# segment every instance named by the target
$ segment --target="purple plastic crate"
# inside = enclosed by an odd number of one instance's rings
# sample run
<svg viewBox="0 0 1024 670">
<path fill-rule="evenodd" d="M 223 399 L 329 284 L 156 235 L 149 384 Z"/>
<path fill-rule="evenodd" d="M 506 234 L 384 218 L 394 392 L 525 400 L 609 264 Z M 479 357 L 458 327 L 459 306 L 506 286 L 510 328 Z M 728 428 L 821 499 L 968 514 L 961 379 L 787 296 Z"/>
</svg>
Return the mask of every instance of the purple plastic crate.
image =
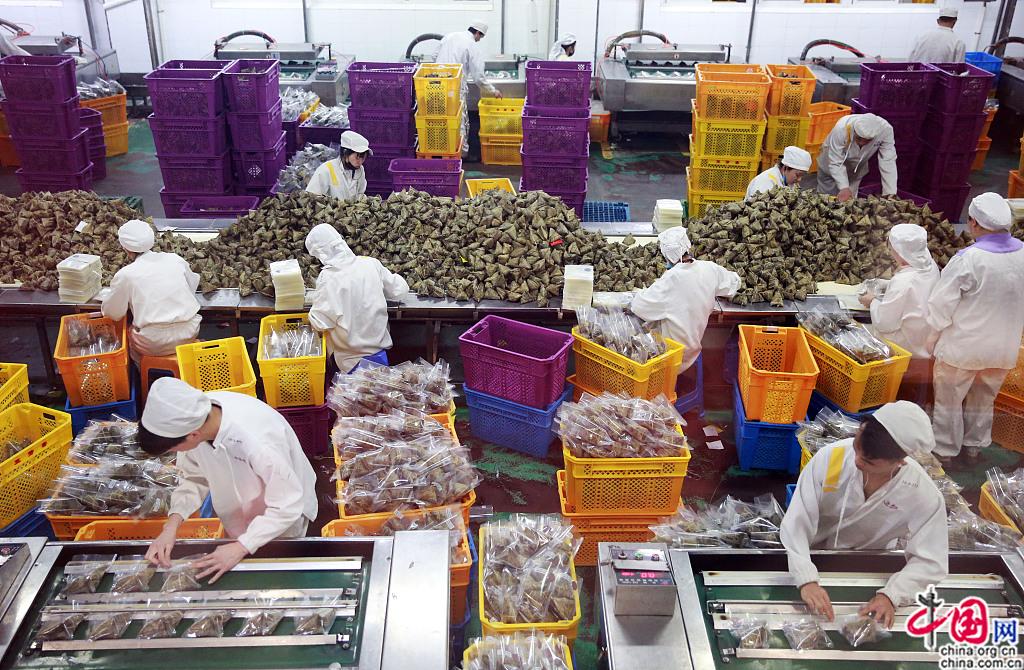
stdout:
<svg viewBox="0 0 1024 670">
<path fill-rule="evenodd" d="M 541 409 L 546 408 L 562 394 L 569 356 L 573 341 L 571 334 L 496 316 L 490 314 L 459 336 L 459 346 L 464 368 L 465 383 L 468 388 L 530 407 Z"/>
<path fill-rule="evenodd" d="M 328 146 L 332 144 L 339 144 L 341 135 L 345 129 L 338 127 L 322 127 L 309 124 L 308 120 L 299 125 L 298 138 L 298 150 L 308 144 L 322 144 Z"/>
<path fill-rule="evenodd" d="M 943 187 L 939 192 L 928 194 L 931 200 L 930 209 L 934 212 L 940 212 L 944 214 L 946 219 L 953 223 L 959 222 L 971 188 L 970 184 L 965 184 L 954 187 Z"/>
<path fill-rule="evenodd" d="M 899 199 L 911 201 L 920 207 L 930 204 L 931 200 L 922 196 L 898 188 L 896 195 Z M 880 195 L 882 187 L 880 183 L 872 183 L 870 184 L 862 184 L 859 189 L 858 193 L 858 197 L 873 195 Z"/>
<path fill-rule="evenodd" d="M 199 156 L 215 157 L 223 154 L 227 149 L 227 128 L 225 114 L 213 118 L 177 119 L 164 119 L 151 114 L 148 118 L 157 154 L 164 157 L 176 157 Z"/>
<path fill-rule="evenodd" d="M 105 144 L 102 140 L 102 135 L 101 137 L 101 141 L 95 144 L 91 142 L 88 143 L 88 154 L 91 160 L 95 163 L 97 158 L 104 157 L 106 156 L 106 148 Z"/>
<path fill-rule="evenodd" d="M 107 175 L 105 150 L 104 148 L 102 156 L 91 156 L 92 166 L 92 178 L 94 182 L 105 179 Z"/>
<path fill-rule="evenodd" d="M 66 175 L 56 174 L 49 172 L 37 173 L 19 169 L 15 173 L 22 191 L 57 192 L 71 190 L 90 190 L 92 185 L 92 168 L 91 164 L 78 173 Z"/>
<path fill-rule="evenodd" d="M 462 175 L 462 161 L 458 159 L 429 159 L 399 158 L 391 161 L 389 170 L 395 190 L 403 190 L 409 187 L 433 193 L 429 187 L 449 187 L 445 192 L 446 196 L 451 187 L 455 187 L 457 197 Z"/>
<path fill-rule="evenodd" d="M 234 61 L 228 60 L 216 59 L 198 60 L 176 59 L 166 61 L 160 65 L 158 69 L 165 70 L 207 70 L 220 71 L 229 66 Z"/>
<path fill-rule="evenodd" d="M 298 130 L 299 122 L 297 119 L 292 121 L 286 121 L 282 120 L 282 130 L 285 134 L 286 138 L 286 147 L 285 147 L 287 158 L 290 162 L 291 157 L 298 151 Z"/>
<path fill-rule="evenodd" d="M 279 78 L 280 72 L 280 62 L 275 59 L 239 59 L 224 69 L 224 81 L 228 106 L 232 111 L 250 113 L 269 111 L 280 102 Z"/>
<path fill-rule="evenodd" d="M 14 138 L 14 144 L 20 160 L 20 166 L 30 172 L 42 172 L 47 171 L 62 175 L 78 173 L 89 165 L 88 130 L 83 129 L 71 140 L 43 138 L 31 139 Z"/>
<path fill-rule="evenodd" d="M 545 157 L 577 157 L 589 155 L 589 133 L 590 113 L 589 109 L 564 109 L 540 108 L 528 104 L 524 109 L 522 118 L 523 138 L 522 152 L 526 155 Z"/>
<path fill-rule="evenodd" d="M 151 72 L 145 76 L 154 112 L 159 118 L 214 118 L 224 111 L 224 94 L 221 80 L 222 72 L 218 70 L 159 69 Z"/>
<path fill-rule="evenodd" d="M 179 156 L 171 157 L 157 156 L 166 189 L 169 192 L 193 195 L 222 194 L 230 190 L 232 184 L 231 161 L 229 153 L 225 153 L 218 157 Z"/>
<path fill-rule="evenodd" d="M 994 80 L 994 74 L 966 63 L 940 63 L 926 65 L 937 74 L 931 98 L 931 105 L 939 111 L 952 114 L 969 114 L 982 113 Z"/>
<path fill-rule="evenodd" d="M 563 157 L 532 157 L 522 153 L 522 180 L 525 190 L 545 190 L 550 189 L 561 192 L 578 192 L 587 190 L 588 174 L 587 166 L 589 157 L 585 156 L 577 158 Z"/>
<path fill-rule="evenodd" d="M 307 456 L 314 457 L 322 457 L 331 455 L 330 432 L 333 421 L 333 413 L 326 404 L 320 406 L 316 406 L 276 409 L 290 425 Z"/>
<path fill-rule="evenodd" d="M 882 62 L 861 64 L 861 73 L 859 101 L 879 114 L 886 112 L 895 112 L 920 110 L 922 100 L 930 99 L 937 75 L 936 71 L 921 63 L 898 63 Z"/>
<path fill-rule="evenodd" d="M 102 114 L 99 110 L 83 107 L 79 107 L 78 110 L 81 128 L 98 128 L 102 129 Z"/>
<path fill-rule="evenodd" d="M 233 152 L 233 158 L 238 185 L 246 189 L 263 189 L 267 192 L 274 186 L 280 172 L 285 166 L 285 137 L 282 131 L 278 137 L 278 141 L 272 149 L 256 151 Z"/>
<path fill-rule="evenodd" d="M 194 196 L 188 199 L 180 208 L 181 214 L 194 218 L 237 218 L 258 207 L 259 203 L 258 197 L 240 195 Z"/>
<path fill-rule="evenodd" d="M 79 97 L 75 96 L 60 103 L 25 103 L 8 100 L 3 103 L 3 110 L 11 136 L 17 138 L 35 139 L 40 138 L 61 138 L 68 139 L 77 135 L 82 127 L 78 112 L 79 106 Z"/>
<path fill-rule="evenodd" d="M 897 145 L 897 187 L 912 190 L 915 182 L 917 167 L 920 161 L 921 148 L 920 143 L 916 143 L 911 150 Z M 870 159 L 869 170 L 864 179 L 865 183 L 880 183 L 881 177 L 878 167 L 878 160 L 877 155 Z"/>
<path fill-rule="evenodd" d="M 248 188 L 237 184 L 234 189 L 234 194 L 239 196 L 254 197 L 261 203 L 267 198 L 271 197 L 275 194 L 273 190 L 274 187 L 256 187 Z"/>
<path fill-rule="evenodd" d="M 916 172 L 915 187 L 915 192 L 930 194 L 948 186 L 958 186 L 966 182 L 969 176 L 976 152 L 976 147 L 966 151 L 939 151 L 929 145 L 923 145 Z"/>
<path fill-rule="evenodd" d="M 920 137 L 923 142 L 942 151 L 955 151 L 976 150 L 983 125 L 987 118 L 987 114 L 983 112 L 979 114 L 950 114 L 937 111 L 933 109 L 920 126 Z"/>
<path fill-rule="evenodd" d="M 162 187 L 159 193 L 165 214 L 165 218 L 185 218 L 185 215 L 180 212 L 181 208 L 190 200 L 196 197 L 205 197 L 211 194 L 193 193 L 184 193 L 174 192 Z M 225 197 L 233 196 L 233 191 L 229 189 L 225 192 L 217 195 Z"/>
<path fill-rule="evenodd" d="M 378 149 L 374 148 L 372 156 L 368 156 L 363 165 L 367 182 L 374 182 L 386 185 L 390 192 L 392 185 L 392 180 L 389 168 L 392 160 L 400 158 L 415 158 L 415 148 L 401 149 L 386 148 Z"/>
<path fill-rule="evenodd" d="M 255 113 L 228 112 L 227 116 L 231 132 L 231 145 L 237 151 L 261 151 L 273 148 L 279 139 L 283 130 L 282 115 L 282 103 L 279 98 L 270 111 Z"/>
<path fill-rule="evenodd" d="M 574 210 L 579 220 L 583 221 L 583 215 L 584 203 L 586 196 L 586 191 L 580 192 L 560 192 L 549 189 L 532 189 L 543 191 L 549 195 L 559 197 L 566 206 Z M 525 189 L 522 178 L 519 183 L 519 192 L 523 192 L 530 189 Z"/>
<path fill-rule="evenodd" d="M 589 118 L 589 106 L 592 71 L 590 62 L 568 61 L 528 61 L 526 64 L 527 98 L 531 104 L 545 106 L 567 108 L 587 108 Z"/>
<path fill-rule="evenodd" d="M 350 64 L 347 70 L 350 100 L 353 109 L 408 110 L 412 108 L 415 100 L 413 78 L 417 67 L 415 63 L 402 62 L 390 63 L 357 61 Z"/>
<path fill-rule="evenodd" d="M 907 112 L 896 112 L 889 110 L 874 109 L 865 105 L 855 97 L 852 101 L 852 110 L 854 114 L 873 113 L 885 119 L 892 127 L 896 143 L 903 146 L 918 144 L 918 137 L 922 123 L 927 111 L 925 108 Z"/>
<path fill-rule="evenodd" d="M 417 137 L 413 110 L 359 109 L 350 106 L 348 113 L 351 129 L 365 136 L 375 151 L 378 146 L 386 148 L 410 148 L 415 146 Z"/>
<path fill-rule="evenodd" d="M 538 458 L 545 458 L 555 437 L 554 422 L 557 411 L 564 401 L 571 399 L 573 391 L 572 387 L 562 393 L 557 399 L 544 409 L 533 408 L 488 394 L 472 390 L 464 385 L 463 387 L 469 411 L 471 433 L 476 437 L 491 443 Z"/>
<path fill-rule="evenodd" d="M 8 100 L 31 103 L 60 103 L 77 95 L 76 64 L 74 58 L 63 56 L 35 56 L 13 55 L 0 59 L 0 83 Z"/>
</svg>

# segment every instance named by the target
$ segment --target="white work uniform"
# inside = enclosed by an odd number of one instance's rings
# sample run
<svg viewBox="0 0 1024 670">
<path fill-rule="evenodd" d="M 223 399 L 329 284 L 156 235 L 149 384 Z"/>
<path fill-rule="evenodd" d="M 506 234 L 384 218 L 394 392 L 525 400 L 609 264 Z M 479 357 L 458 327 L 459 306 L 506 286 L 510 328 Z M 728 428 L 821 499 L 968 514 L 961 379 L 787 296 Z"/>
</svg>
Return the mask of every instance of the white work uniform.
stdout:
<svg viewBox="0 0 1024 670">
<path fill-rule="evenodd" d="M 778 187 L 784 187 L 788 186 L 778 164 L 759 174 L 752 180 L 748 186 L 745 197 L 747 200 L 758 193 L 766 192 Z"/>
<path fill-rule="evenodd" d="M 871 319 L 878 335 L 893 342 L 911 353 L 914 358 L 931 359 L 931 346 L 934 340 L 933 331 L 927 321 L 929 295 L 940 277 L 937 266 L 933 265 L 927 269 L 905 267 L 898 270 L 889 283 L 884 295 L 874 300 L 870 306 Z"/>
<path fill-rule="evenodd" d="M 463 101 L 461 131 L 463 144 L 462 149 L 463 156 L 468 153 L 469 137 L 468 106 L 468 83 L 471 79 L 479 88 L 482 96 L 485 91 L 494 97 L 498 90 L 486 80 L 483 56 L 473 35 L 467 30 L 449 33 L 442 38 L 435 62 L 439 64 L 461 64 L 463 68 L 463 74 L 461 86 L 461 94 Z"/>
<path fill-rule="evenodd" d="M 31 55 L 27 51 L 15 44 L 13 40 L 10 38 L 5 30 L 0 30 L 0 56 L 25 55 Z"/>
<path fill-rule="evenodd" d="M 339 157 L 325 162 L 316 169 L 305 191 L 316 194 L 327 195 L 340 199 L 350 199 L 365 193 L 367 186 L 364 167 L 360 167 L 354 171 L 343 166 Z"/>
<path fill-rule="evenodd" d="M 944 26 L 938 26 L 919 36 L 915 43 L 908 60 L 912 62 L 935 63 L 943 63 L 964 62 L 966 49 L 964 42 L 958 38 L 952 29 Z"/>
<path fill-rule="evenodd" d="M 877 153 L 879 169 L 882 180 L 882 195 L 894 195 L 897 191 L 897 176 L 895 139 L 892 127 L 886 122 L 881 132 L 862 148 L 856 143 L 851 121 L 855 116 L 846 116 L 839 120 L 822 145 L 818 160 L 818 192 L 827 195 L 835 195 L 845 188 L 850 188 L 855 198 L 860 184 L 869 171 L 871 157 Z"/>
<path fill-rule="evenodd" d="M 190 267 L 186 261 L 176 254 L 150 251 L 141 254 L 131 263 L 115 273 L 110 286 L 110 292 L 101 307 L 103 315 L 114 320 L 122 320 L 130 307 L 134 321 L 129 331 L 132 357 L 173 355 L 177 346 L 194 340 L 198 334 L 201 318 L 195 293 L 200 277 Z"/>
<path fill-rule="evenodd" d="M 660 322 L 660 332 L 663 336 L 685 345 L 681 370 L 685 371 L 694 363 L 701 352 L 702 338 L 708 324 L 708 320 L 716 305 L 716 297 L 733 297 L 742 285 L 739 275 L 709 261 L 695 260 L 674 265 L 649 287 L 639 292 L 632 300 L 630 310 L 639 317 L 650 322 Z"/>
<path fill-rule="evenodd" d="M 208 492 L 211 496 L 214 509 L 228 536 L 237 539 L 251 554 L 273 539 L 304 536 L 309 521 L 315 520 L 318 510 L 315 487 L 316 476 L 292 428 L 281 414 L 256 398 L 228 391 L 208 392 L 209 399 L 222 409 L 220 429 L 213 442 L 202 442 L 194 450 L 178 453 L 176 463 L 181 470 L 180 483 L 171 496 L 170 513 L 187 518 L 200 507 Z"/>
<path fill-rule="evenodd" d="M 852 437 L 819 450 L 800 474 L 797 487 L 781 526 L 781 540 L 787 551 L 790 572 L 797 587 L 819 581 L 819 574 L 810 556 L 810 550 L 881 550 L 892 548 L 898 539 L 907 538 L 906 558 L 907 563 L 903 570 L 892 575 L 878 592 L 886 595 L 896 607 L 913 603 L 917 593 L 945 578 L 948 573 L 948 535 L 945 504 L 942 495 L 922 467 L 911 458 L 907 458 L 897 474 L 868 499 L 864 500 L 864 475 L 856 466 Z"/>
<path fill-rule="evenodd" d="M 341 372 L 348 372 L 364 357 L 392 347 L 392 341 L 388 327 L 387 299 L 399 299 L 409 292 L 409 285 L 402 277 L 387 270 L 376 258 L 348 256 L 328 261 L 318 277 L 309 318 L 312 326 L 319 332 L 329 332 L 329 347 Z"/>
<path fill-rule="evenodd" d="M 956 456 L 963 445 L 974 448 L 987 447 L 991 442 L 992 415 L 994 400 L 1009 370 L 1015 367 L 1024 328 L 1024 303 L 1020 293 L 1024 283 L 1024 248 L 1004 253 L 988 252 L 980 241 L 954 257 L 943 270 L 929 300 L 928 323 L 939 335 L 934 349 L 935 365 L 934 375 L 935 403 L 933 419 L 937 456 Z"/>
</svg>

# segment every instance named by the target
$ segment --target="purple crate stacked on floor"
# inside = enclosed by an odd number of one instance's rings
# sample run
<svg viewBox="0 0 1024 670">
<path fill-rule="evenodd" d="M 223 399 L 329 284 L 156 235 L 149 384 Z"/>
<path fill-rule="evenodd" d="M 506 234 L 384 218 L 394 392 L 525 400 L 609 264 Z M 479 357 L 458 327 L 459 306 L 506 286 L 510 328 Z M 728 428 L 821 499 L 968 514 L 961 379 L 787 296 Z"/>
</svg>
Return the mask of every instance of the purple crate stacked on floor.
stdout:
<svg viewBox="0 0 1024 670">
<path fill-rule="evenodd" d="M 83 128 L 79 115 L 79 98 L 77 94 L 76 65 L 73 58 L 61 56 L 8 56 L 0 61 L 0 82 L 7 97 L 2 106 L 15 149 L 22 167 L 15 172 L 22 191 L 60 191 L 76 189 L 90 190 L 93 179 L 93 168 L 89 153 L 88 130 Z"/>
<path fill-rule="evenodd" d="M 93 165 L 92 172 L 93 180 L 98 181 L 106 178 L 106 150 L 105 137 L 102 122 L 102 115 L 99 110 L 84 108 L 79 108 L 80 125 L 87 131 L 87 144 L 89 158 Z"/>
<path fill-rule="evenodd" d="M 440 197 L 459 198 L 463 174 L 461 159 L 432 159 L 398 158 L 391 160 L 389 168 L 394 191 L 400 191 L 410 188 Z"/>
<path fill-rule="evenodd" d="M 374 154 L 366 159 L 364 166 L 367 183 L 366 194 L 386 197 L 396 189 L 389 170 L 392 159 L 415 158 L 416 145 L 414 77 L 417 67 L 416 63 L 400 62 L 388 63 L 355 61 L 347 69 L 350 93 L 349 122 L 352 130 L 366 137 Z"/>
<path fill-rule="evenodd" d="M 523 111 L 522 128 L 523 144 L 521 149 L 523 174 L 519 190 L 542 190 L 551 195 L 558 196 L 582 218 L 588 178 L 591 67 L 589 63 L 565 61 L 529 61 L 526 66 L 527 96 Z"/>
<path fill-rule="evenodd" d="M 242 59 L 232 63 L 224 69 L 223 75 L 228 111 L 227 116 L 237 194 L 264 198 L 268 196 L 286 162 L 286 137 L 282 124 L 282 106 L 279 87 L 280 64 L 278 60 L 260 59 Z"/>
</svg>

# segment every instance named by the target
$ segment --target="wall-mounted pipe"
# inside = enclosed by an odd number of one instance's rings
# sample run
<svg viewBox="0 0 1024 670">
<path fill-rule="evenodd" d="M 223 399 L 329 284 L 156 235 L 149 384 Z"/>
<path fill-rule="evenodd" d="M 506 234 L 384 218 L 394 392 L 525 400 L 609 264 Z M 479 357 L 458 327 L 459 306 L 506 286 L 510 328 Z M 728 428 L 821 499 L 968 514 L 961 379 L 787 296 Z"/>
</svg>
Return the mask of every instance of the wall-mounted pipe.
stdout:
<svg viewBox="0 0 1024 670">
<path fill-rule="evenodd" d="M 645 30 L 632 30 L 620 34 L 612 39 L 604 53 L 605 58 L 610 57 L 612 52 L 621 40 L 645 36 L 651 36 L 659 39 L 666 44 L 672 44 L 664 34 L 653 31 Z"/>
<path fill-rule="evenodd" d="M 405 53 L 404 60 L 412 60 L 412 51 L 419 43 L 427 41 L 435 40 L 439 41 L 443 39 L 443 35 L 435 33 L 426 33 L 420 35 L 413 39 L 411 43 L 409 44 Z"/>
<path fill-rule="evenodd" d="M 1003 51 L 1005 46 L 1010 43 L 1017 44 L 1024 44 L 1024 38 L 1015 36 L 1008 36 L 992 44 L 985 48 L 985 52 L 993 55 L 997 49 Z"/>
<path fill-rule="evenodd" d="M 752 50 L 752 39 L 754 31 L 757 4 L 757 0 L 753 0 L 751 8 L 750 21 L 749 21 L 747 42 L 744 62 L 749 64 Z"/>
</svg>

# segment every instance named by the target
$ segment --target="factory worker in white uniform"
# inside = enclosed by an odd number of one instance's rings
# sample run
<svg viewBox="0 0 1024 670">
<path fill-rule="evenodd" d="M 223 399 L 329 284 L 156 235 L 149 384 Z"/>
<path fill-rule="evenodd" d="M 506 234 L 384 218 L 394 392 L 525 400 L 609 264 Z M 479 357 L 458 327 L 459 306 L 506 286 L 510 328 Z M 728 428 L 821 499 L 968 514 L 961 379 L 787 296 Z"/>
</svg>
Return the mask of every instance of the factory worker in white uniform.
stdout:
<svg viewBox="0 0 1024 670">
<path fill-rule="evenodd" d="M 111 282 L 109 295 L 103 300 L 101 309 L 104 316 L 119 321 L 131 310 L 133 321 L 129 332 L 130 354 L 137 363 L 142 356 L 166 356 L 174 354 L 176 346 L 196 340 L 201 322 L 200 307 L 195 294 L 200 278 L 178 254 L 152 251 L 155 241 L 154 229 L 149 223 L 139 220 L 129 220 L 118 229 L 118 237 L 120 244 L 134 260 L 116 272 Z"/>
<path fill-rule="evenodd" d="M 1008 202 L 996 193 L 985 193 L 975 198 L 969 208 L 968 231 L 976 242 L 953 257 L 943 270 L 929 300 L 928 324 L 939 334 L 934 350 L 934 375 L 935 403 L 933 420 L 937 446 L 936 455 L 943 459 L 955 458 L 965 446 L 968 462 L 976 460 L 982 448 L 990 445 L 994 400 L 1009 370 L 1015 367 L 1024 328 L 1024 243 L 1011 236 L 1012 216 Z"/>
<path fill-rule="evenodd" d="M 309 522 L 316 519 L 318 508 L 315 490 L 316 476 L 292 428 L 281 414 L 255 397 L 228 391 L 205 393 L 176 378 L 161 378 L 152 385 L 140 423 L 139 438 L 141 448 L 154 457 L 173 451 L 177 454 L 176 465 L 182 471 L 178 486 L 171 495 L 170 514 L 161 534 L 152 542 L 145 556 L 152 564 L 167 567 L 180 524 L 199 509 L 208 492 L 212 497 L 213 507 L 231 541 L 194 563 L 200 579 L 210 575 L 211 584 L 243 559 L 274 539 L 304 537 Z"/>
<path fill-rule="evenodd" d="M 404 278 L 389 271 L 376 258 L 355 256 L 338 231 L 329 224 L 319 224 L 310 231 L 305 240 L 306 250 L 324 265 L 318 277 L 309 317 L 310 323 L 315 330 L 328 333 L 328 344 L 340 372 L 346 373 L 352 370 L 361 359 L 391 348 L 392 342 L 388 327 L 387 299 L 397 300 L 409 292 L 409 286 Z"/>
<path fill-rule="evenodd" d="M 435 62 L 439 64 L 461 64 L 463 68 L 461 90 L 463 102 L 468 100 L 468 83 L 471 79 L 479 88 L 482 96 L 486 93 L 495 98 L 503 98 L 501 92 L 488 81 L 485 74 L 485 61 L 477 43 L 488 33 L 488 25 L 481 21 L 474 21 L 467 30 L 449 33 L 442 38 Z M 469 126 L 467 104 L 462 107 L 462 122 L 461 126 L 463 142 L 462 149 L 463 158 L 469 153 Z"/>
<path fill-rule="evenodd" d="M 340 199 L 350 199 L 365 193 L 367 186 L 364 165 L 366 159 L 373 154 L 368 141 L 365 137 L 353 131 L 346 131 L 341 134 L 340 145 L 341 149 L 339 157 L 325 162 L 317 168 L 306 188 L 307 192 L 330 196 Z"/>
<path fill-rule="evenodd" d="M 632 300 L 630 310 L 637 316 L 649 322 L 658 322 L 663 336 L 685 345 L 681 372 L 690 368 L 701 353 L 702 339 L 718 297 L 733 297 L 742 285 L 738 274 L 730 271 L 713 262 L 693 259 L 689 254 L 691 244 L 685 228 L 673 227 L 658 235 L 660 249 L 671 267 L 649 287 L 639 292 Z"/>
<path fill-rule="evenodd" d="M 553 44 L 549 53 L 549 60 L 556 61 L 566 61 L 571 60 L 575 53 L 577 40 L 575 34 L 564 34 Z"/>
<path fill-rule="evenodd" d="M 779 187 L 798 186 L 801 180 L 810 170 L 812 163 L 812 157 L 806 150 L 793 146 L 786 146 L 778 164 L 759 174 L 750 182 L 746 194 L 747 199 L 758 193 L 769 191 Z"/>
<path fill-rule="evenodd" d="M 892 126 L 885 119 L 873 114 L 857 114 L 841 118 L 823 143 L 818 160 L 818 192 L 827 195 L 836 195 L 842 203 L 856 196 L 861 182 L 868 172 L 870 159 L 877 154 L 882 183 L 882 195 L 895 195 L 897 191 L 897 175 L 895 139 Z"/>
<path fill-rule="evenodd" d="M 11 37 L 8 34 L 6 30 L 0 28 L 0 57 L 3 57 L 15 55 L 23 55 L 21 56 L 31 55 L 27 51 L 15 44 Z"/>
<path fill-rule="evenodd" d="M 943 63 L 964 62 L 966 49 L 965 43 L 957 37 L 953 30 L 957 22 L 958 10 L 954 8 L 943 8 L 940 12 L 937 21 L 937 27 L 923 34 L 916 40 L 908 60 L 912 62 L 935 63 Z"/>
<path fill-rule="evenodd" d="M 812 613 L 834 621 L 834 613 L 829 595 L 819 582 L 819 574 L 810 554 L 811 550 L 885 550 L 902 538 L 907 538 L 906 567 L 891 576 L 859 613 L 871 616 L 888 628 L 893 624 L 894 608 L 912 604 L 917 594 L 948 575 L 948 534 L 944 498 L 924 469 L 909 455 L 932 450 L 934 440 L 927 414 L 918 406 L 904 400 L 882 406 L 862 423 L 856 437 L 843 440 L 819 450 L 800 474 L 797 487 L 781 526 L 781 540 L 787 551 L 790 572 L 802 598 Z"/>
</svg>

